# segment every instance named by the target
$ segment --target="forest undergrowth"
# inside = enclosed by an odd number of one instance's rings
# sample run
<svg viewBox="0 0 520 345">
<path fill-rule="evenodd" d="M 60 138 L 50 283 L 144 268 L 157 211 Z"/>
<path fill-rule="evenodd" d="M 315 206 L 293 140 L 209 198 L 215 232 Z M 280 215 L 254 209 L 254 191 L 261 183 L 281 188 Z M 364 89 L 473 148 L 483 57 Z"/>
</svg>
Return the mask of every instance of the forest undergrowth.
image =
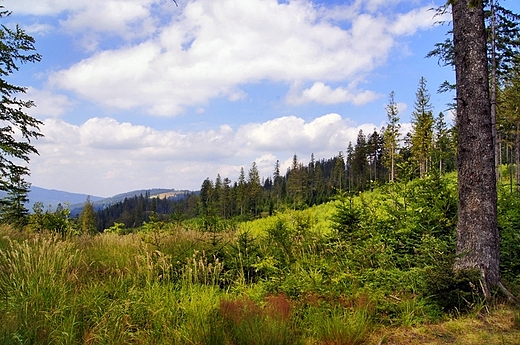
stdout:
<svg viewBox="0 0 520 345">
<path fill-rule="evenodd" d="M 404 183 L 393 183 L 359 194 L 342 193 L 329 203 L 299 211 L 289 210 L 266 218 L 241 223 L 221 219 L 168 222 L 153 220 L 130 232 L 114 227 L 98 235 L 73 235 L 64 233 L 19 231 L 9 227 L 0 228 L 0 344 L 297 344 L 517 344 L 520 337 L 520 308 L 505 304 L 506 300 L 496 291 L 496 304 L 491 305 L 480 298 L 478 278 L 472 271 L 457 275 L 452 270 L 457 209 L 455 176 L 433 176 Z M 502 277 L 509 290 L 518 297 L 520 292 L 520 195 L 503 189 L 499 199 L 499 219 L 502 242 Z"/>
</svg>

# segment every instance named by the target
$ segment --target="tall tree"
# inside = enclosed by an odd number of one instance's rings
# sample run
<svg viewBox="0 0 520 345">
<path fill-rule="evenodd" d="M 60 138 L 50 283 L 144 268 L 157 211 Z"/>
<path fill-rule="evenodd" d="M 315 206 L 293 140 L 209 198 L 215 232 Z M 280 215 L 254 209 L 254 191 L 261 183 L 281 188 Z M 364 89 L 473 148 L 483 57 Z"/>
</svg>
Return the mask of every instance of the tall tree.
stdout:
<svg viewBox="0 0 520 345">
<path fill-rule="evenodd" d="M 490 82 L 491 90 L 490 96 L 491 106 L 491 111 L 492 131 L 494 142 L 495 164 L 495 171 L 497 182 L 499 177 L 499 172 L 498 165 L 500 162 L 501 133 L 497 130 L 497 122 L 499 115 L 497 112 L 497 100 L 496 98 L 498 89 L 506 79 L 507 80 L 520 61 L 520 16 L 505 8 L 500 5 L 498 0 L 478 0 L 475 4 L 483 3 L 486 30 L 488 62 L 491 78 Z M 455 66 L 455 60 L 453 38 L 447 38 L 444 42 L 435 44 L 435 48 L 426 57 L 438 57 L 439 63 L 445 66 Z M 455 90 L 455 86 L 446 81 L 438 90 L 442 92 Z M 438 14 L 444 14 L 448 9 L 453 0 L 449 0 L 447 4 L 438 8 Z M 447 33 L 452 34 L 454 30 L 451 30 Z"/>
<path fill-rule="evenodd" d="M 247 189 L 248 193 L 247 193 L 250 205 L 250 208 L 255 216 L 259 215 L 258 214 L 258 209 L 260 201 L 262 194 L 262 188 L 260 180 L 260 176 L 256 162 L 253 162 L 251 167 L 248 173 L 247 184 Z"/>
<path fill-rule="evenodd" d="M 30 154 L 38 154 L 36 148 L 31 144 L 31 140 L 42 136 L 39 127 L 42 122 L 28 115 L 25 111 L 35 105 L 31 100 L 27 101 L 17 98 L 17 95 L 26 93 L 27 88 L 10 84 L 6 78 L 18 70 L 20 64 L 39 62 L 41 57 L 36 51 L 34 44 L 35 40 L 17 25 L 14 29 L 10 29 L 3 24 L 0 28 L 0 92 L 1 96 L 0 109 L 0 120 L 2 124 L 0 130 L 0 189 L 12 197 L 2 200 L 0 204 L 0 213 L 19 211 L 19 216 L 24 217 L 27 212 L 24 205 L 17 202 L 27 195 L 30 185 L 24 182 L 24 177 L 29 174 L 29 169 L 26 165 L 30 159 Z M 11 13 L 0 6 L 0 20 L 8 17 Z M 19 204 L 10 206 L 8 205 L 11 201 Z"/>
<path fill-rule="evenodd" d="M 287 194 L 292 197 L 293 205 L 294 210 L 301 205 L 303 201 L 303 195 L 305 180 L 305 173 L 303 170 L 303 164 L 300 163 L 296 154 L 294 154 L 292 162 L 291 167 L 288 173 L 287 182 Z"/>
<path fill-rule="evenodd" d="M 454 57 L 456 76 L 457 122 L 458 130 L 458 154 L 457 159 L 458 181 L 458 194 L 457 257 L 454 268 L 458 270 L 477 269 L 482 273 L 483 293 L 488 299 L 491 295 L 491 287 L 500 285 L 499 258 L 499 236 L 497 224 L 497 196 L 492 128 L 486 41 L 486 33 L 484 21 L 484 8 L 482 0 L 456 0 L 452 2 Z"/>
<path fill-rule="evenodd" d="M 353 166 L 354 148 L 351 141 L 350 140 L 347 149 L 347 153 L 345 166 L 347 171 L 347 176 L 348 190 L 349 194 L 352 191 L 354 174 L 353 173 Z"/>
<path fill-rule="evenodd" d="M 246 201 L 247 194 L 246 187 L 246 182 L 244 169 L 245 168 L 241 167 L 240 174 L 239 176 L 237 185 L 235 189 L 236 193 L 237 207 L 239 207 L 240 214 L 242 217 L 244 209 L 244 205 Z"/>
<path fill-rule="evenodd" d="M 382 149 L 382 135 L 381 137 L 375 128 L 373 133 L 369 135 L 367 145 L 367 150 L 369 162 L 369 177 L 371 185 L 370 187 L 372 188 L 372 182 L 377 182 L 378 178 L 378 165 L 381 157 Z"/>
<path fill-rule="evenodd" d="M 345 162 L 344 155 L 342 151 L 339 151 L 338 155 L 335 159 L 335 163 L 333 171 L 333 183 L 334 187 L 338 189 L 340 192 L 345 186 Z"/>
<path fill-rule="evenodd" d="M 356 144 L 353 155 L 352 160 L 352 165 L 353 173 L 355 177 L 355 184 L 359 192 L 365 189 L 369 167 L 368 155 L 368 151 L 367 140 L 365 135 L 362 130 L 360 130 L 357 137 Z"/>
<path fill-rule="evenodd" d="M 94 210 L 94 206 L 91 200 L 89 195 L 85 202 L 82 210 L 79 216 L 79 220 L 81 233 L 86 234 L 93 234 L 97 232 L 96 225 L 96 214 Z"/>
<path fill-rule="evenodd" d="M 383 158 L 385 166 L 389 169 L 389 182 L 395 182 L 395 169 L 398 153 L 400 133 L 400 119 L 397 105 L 395 101 L 394 92 L 392 91 L 389 98 L 389 103 L 386 108 L 388 121 L 387 120 L 387 125 L 384 131 L 383 142 Z"/>
<path fill-rule="evenodd" d="M 516 185 L 517 190 L 520 186 L 520 116 L 520 71 L 512 71 L 511 75 L 507 80 L 498 94 L 499 103 L 499 108 L 497 120 L 498 127 L 498 131 L 502 140 L 500 144 L 505 144 L 506 153 L 505 162 L 510 164 L 511 171 L 510 176 L 511 189 L 513 189 L 513 175 L 515 175 Z M 503 163 L 501 155 L 499 163 Z M 517 168 L 513 174 L 513 166 Z"/>
<path fill-rule="evenodd" d="M 421 76 L 418 89 L 416 93 L 416 98 L 412 115 L 411 152 L 413 159 L 418 163 L 420 177 L 424 177 L 428 170 L 430 164 L 433 151 L 433 131 L 434 119 L 432 110 L 432 106 L 430 102 L 430 95 L 426 87 L 426 79 Z"/>
<path fill-rule="evenodd" d="M 434 139 L 433 162 L 441 175 L 442 175 L 444 171 L 450 171 L 454 169 L 454 151 L 456 146 L 453 141 L 452 131 L 445 122 L 443 112 L 440 112 L 435 119 L 434 130 Z"/>
</svg>

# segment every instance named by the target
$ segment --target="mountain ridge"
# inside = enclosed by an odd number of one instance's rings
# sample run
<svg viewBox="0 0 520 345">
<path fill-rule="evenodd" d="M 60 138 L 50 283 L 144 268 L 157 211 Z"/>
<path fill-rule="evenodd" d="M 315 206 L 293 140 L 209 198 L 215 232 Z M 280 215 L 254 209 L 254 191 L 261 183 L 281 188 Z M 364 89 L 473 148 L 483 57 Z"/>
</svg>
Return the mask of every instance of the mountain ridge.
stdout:
<svg viewBox="0 0 520 345">
<path fill-rule="evenodd" d="M 122 201 L 126 198 L 130 198 L 141 195 L 148 195 L 149 197 L 172 198 L 177 197 L 191 191 L 187 190 L 178 190 L 171 188 L 155 188 L 135 190 L 122 193 L 107 197 L 103 197 L 86 194 L 69 192 L 55 189 L 48 189 L 36 186 L 31 186 L 28 195 L 29 202 L 25 205 L 31 212 L 35 203 L 42 203 L 45 209 L 52 211 L 60 204 L 65 207 L 70 208 L 72 217 L 79 214 L 88 197 L 94 205 L 95 209 L 102 209 L 118 202 Z M 0 198 L 4 197 L 6 193 L 0 193 Z"/>
</svg>

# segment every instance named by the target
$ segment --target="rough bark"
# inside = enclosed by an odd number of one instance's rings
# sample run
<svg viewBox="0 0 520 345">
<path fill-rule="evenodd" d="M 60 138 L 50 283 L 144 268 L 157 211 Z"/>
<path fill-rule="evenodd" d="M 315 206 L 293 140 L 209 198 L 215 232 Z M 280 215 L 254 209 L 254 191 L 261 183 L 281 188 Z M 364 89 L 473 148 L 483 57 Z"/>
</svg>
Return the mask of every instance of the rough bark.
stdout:
<svg viewBox="0 0 520 345">
<path fill-rule="evenodd" d="M 477 269 L 482 273 L 485 296 L 490 297 L 490 288 L 500 283 L 499 262 L 499 235 L 497 225 L 497 200 L 494 149 L 492 131 L 491 111 L 483 4 L 481 0 L 455 0 L 452 4 L 457 96 L 458 155 L 457 159 L 459 204 L 458 204 L 457 249 L 458 258 L 455 263 L 455 270 Z"/>
</svg>

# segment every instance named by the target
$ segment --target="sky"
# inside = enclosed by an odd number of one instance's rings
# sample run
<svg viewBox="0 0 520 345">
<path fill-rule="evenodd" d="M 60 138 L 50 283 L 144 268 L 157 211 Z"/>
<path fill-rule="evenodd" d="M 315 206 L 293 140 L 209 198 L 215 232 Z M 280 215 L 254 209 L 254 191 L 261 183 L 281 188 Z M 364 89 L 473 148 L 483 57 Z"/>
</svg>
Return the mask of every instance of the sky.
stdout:
<svg viewBox="0 0 520 345">
<path fill-rule="evenodd" d="M 105 197 L 137 189 L 162 188 L 198 190 L 204 179 L 220 177 L 237 181 L 241 167 L 247 173 L 255 161 L 262 177 L 271 176 L 278 159 L 284 172 L 295 155 L 306 165 L 313 153 L 316 159 L 332 158 L 355 142 L 359 131 L 369 134 L 385 125 L 387 118 L 385 107 L 393 90 L 404 132 L 410 128 L 410 119 L 420 78 L 426 79 L 435 115 L 442 111 L 450 117 L 447 104 L 453 100 L 453 94 L 438 94 L 437 89 L 444 80 L 454 81 L 453 68 L 439 66 L 436 58 L 424 58 L 437 42 L 444 41 L 450 26 L 437 24 L 450 17 L 435 17 L 435 10 L 445 0 L 177 0 L 178 7 L 173 0 L 2 0 L 0 4 L 13 13 L 1 22 L 9 28 L 17 24 L 36 39 L 36 49 L 42 56 L 42 62 L 24 65 L 7 80 L 28 89 L 20 98 L 33 100 L 37 105 L 26 112 L 45 123 L 40 129 L 44 137 L 32 142 L 40 154 L 31 156 L 29 182 L 38 187 Z M 517 0 L 502 0 L 501 5 L 518 12 L 520 7 Z"/>
</svg>

